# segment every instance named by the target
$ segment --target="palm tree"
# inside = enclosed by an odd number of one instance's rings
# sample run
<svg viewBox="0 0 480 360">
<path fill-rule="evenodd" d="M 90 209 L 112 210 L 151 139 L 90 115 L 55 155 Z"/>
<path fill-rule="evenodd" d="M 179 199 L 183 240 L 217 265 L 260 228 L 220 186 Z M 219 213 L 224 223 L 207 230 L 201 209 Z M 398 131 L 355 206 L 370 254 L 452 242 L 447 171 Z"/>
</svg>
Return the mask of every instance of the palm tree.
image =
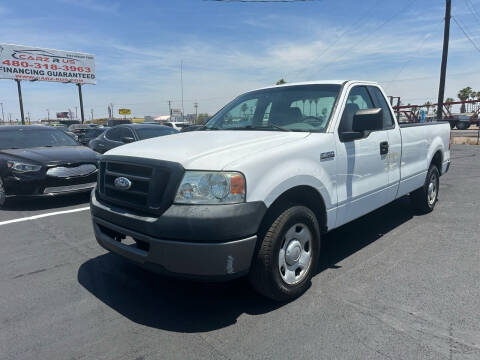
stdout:
<svg viewBox="0 0 480 360">
<path fill-rule="evenodd" d="M 469 99 L 472 92 L 472 88 L 471 87 L 468 87 L 461 89 L 457 95 L 460 100 L 461 101 L 465 101 Z M 466 111 L 466 107 L 464 103 L 463 105 L 462 103 L 460 112 L 463 113 L 467 112 Z"/>
<path fill-rule="evenodd" d="M 246 117 L 246 113 L 249 107 L 248 106 L 246 103 L 243 103 L 241 107 L 241 111 L 243 112 L 244 116 L 245 119 Z"/>
</svg>

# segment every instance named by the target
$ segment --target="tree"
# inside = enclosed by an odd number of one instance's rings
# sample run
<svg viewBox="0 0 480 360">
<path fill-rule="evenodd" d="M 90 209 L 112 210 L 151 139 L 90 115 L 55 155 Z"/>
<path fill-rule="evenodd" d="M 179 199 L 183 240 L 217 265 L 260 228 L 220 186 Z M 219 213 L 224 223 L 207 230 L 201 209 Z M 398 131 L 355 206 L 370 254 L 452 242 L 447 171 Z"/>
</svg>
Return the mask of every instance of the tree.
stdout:
<svg viewBox="0 0 480 360">
<path fill-rule="evenodd" d="M 241 111 L 243 112 L 244 116 L 245 119 L 246 117 L 246 113 L 249 107 L 248 106 L 246 103 L 243 103 L 241 107 Z"/>
<path fill-rule="evenodd" d="M 462 101 L 467 101 L 470 97 L 472 92 L 472 88 L 470 87 L 466 87 L 462 89 L 461 89 L 457 95 L 461 102 Z M 466 111 L 466 107 L 464 103 L 463 105 L 462 103 L 460 112 L 463 113 L 467 112 Z"/>
<path fill-rule="evenodd" d="M 203 125 L 204 124 L 209 120 L 209 114 L 207 113 L 202 113 L 198 114 L 197 122 L 195 123 Z"/>
<path fill-rule="evenodd" d="M 286 81 L 282 78 L 276 82 L 276 85 L 279 85 L 286 84 Z"/>
</svg>

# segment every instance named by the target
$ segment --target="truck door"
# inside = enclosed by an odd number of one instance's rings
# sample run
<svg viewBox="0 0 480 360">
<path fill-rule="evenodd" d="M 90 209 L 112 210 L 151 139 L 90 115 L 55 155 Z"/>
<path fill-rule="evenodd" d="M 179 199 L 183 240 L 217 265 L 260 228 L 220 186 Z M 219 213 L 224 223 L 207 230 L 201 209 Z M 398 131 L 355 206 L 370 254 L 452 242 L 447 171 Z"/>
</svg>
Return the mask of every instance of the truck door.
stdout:
<svg viewBox="0 0 480 360">
<path fill-rule="evenodd" d="M 368 86 L 368 89 L 374 101 L 375 107 L 383 109 L 383 129 L 386 131 L 388 140 L 388 153 L 386 157 L 388 172 L 388 186 L 386 190 L 386 198 L 387 202 L 393 201 L 396 197 L 399 185 L 401 173 L 400 165 L 402 152 L 402 140 L 399 125 L 394 121 L 394 117 L 391 109 L 386 100 L 385 96 L 379 88 L 375 86 Z"/>
<path fill-rule="evenodd" d="M 382 130 L 371 132 L 367 137 L 351 141 L 342 141 L 339 136 L 339 132 L 352 131 L 353 118 L 357 110 L 375 108 L 372 98 L 366 86 L 354 86 L 350 91 L 346 101 L 340 122 L 338 126 L 336 135 L 337 167 L 337 198 L 338 202 L 337 215 L 337 226 L 340 226 L 352 220 L 370 212 L 380 207 L 386 203 L 386 191 L 388 180 L 388 172 L 386 156 L 383 152 L 384 147 L 388 140 L 387 132 Z"/>
</svg>

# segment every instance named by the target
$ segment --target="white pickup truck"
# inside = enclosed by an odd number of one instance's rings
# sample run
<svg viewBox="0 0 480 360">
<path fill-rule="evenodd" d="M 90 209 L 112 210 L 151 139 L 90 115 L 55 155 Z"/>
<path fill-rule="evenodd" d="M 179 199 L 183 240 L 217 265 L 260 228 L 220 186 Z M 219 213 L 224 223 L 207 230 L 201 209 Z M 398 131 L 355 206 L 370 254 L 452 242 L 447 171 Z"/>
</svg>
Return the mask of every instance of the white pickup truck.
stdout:
<svg viewBox="0 0 480 360">
<path fill-rule="evenodd" d="M 238 97 L 218 112 L 200 131 L 188 132 L 133 143 L 110 150 L 101 159 L 97 188 L 92 192 L 91 211 L 96 239 L 101 246 L 151 270 L 175 276 L 222 280 L 247 275 L 255 289 L 265 296 L 282 301 L 297 297 L 306 290 L 317 267 L 323 234 L 410 193 L 413 203 L 423 212 L 432 211 L 437 201 L 440 176 L 447 172 L 450 164 L 450 128 L 448 123 L 431 123 L 399 125 L 382 90 L 376 83 L 360 81 L 319 81 L 271 87 L 249 92 Z"/>
</svg>

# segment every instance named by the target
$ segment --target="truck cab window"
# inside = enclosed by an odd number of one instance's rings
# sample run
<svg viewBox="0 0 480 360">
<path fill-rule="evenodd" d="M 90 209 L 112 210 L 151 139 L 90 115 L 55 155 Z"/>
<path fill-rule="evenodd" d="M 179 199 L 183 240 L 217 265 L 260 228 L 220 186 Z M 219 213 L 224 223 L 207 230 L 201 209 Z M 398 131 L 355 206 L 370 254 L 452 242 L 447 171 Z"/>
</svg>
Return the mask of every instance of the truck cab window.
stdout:
<svg viewBox="0 0 480 360">
<path fill-rule="evenodd" d="M 389 129 L 393 127 L 394 126 L 393 117 L 391 113 L 390 109 L 385 99 L 385 98 L 381 92 L 377 87 L 371 86 L 370 85 L 369 89 L 374 99 L 376 106 L 383 109 L 383 129 Z"/>
<path fill-rule="evenodd" d="M 341 120 L 339 128 L 340 132 L 351 132 L 353 125 L 353 118 L 355 114 L 358 110 L 370 109 L 375 107 L 371 98 L 365 86 L 357 86 L 352 89 L 349 94 Z"/>
</svg>

